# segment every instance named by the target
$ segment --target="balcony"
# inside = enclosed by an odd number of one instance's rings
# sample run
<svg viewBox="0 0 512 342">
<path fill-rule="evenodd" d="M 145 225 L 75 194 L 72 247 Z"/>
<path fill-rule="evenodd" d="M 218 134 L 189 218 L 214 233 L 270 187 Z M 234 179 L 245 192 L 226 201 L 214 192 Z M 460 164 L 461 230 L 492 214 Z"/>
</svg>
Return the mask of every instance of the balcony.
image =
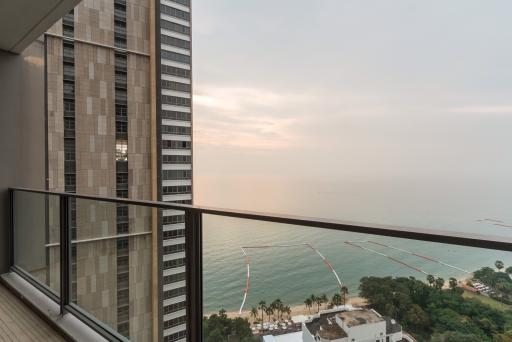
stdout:
<svg viewBox="0 0 512 342">
<path fill-rule="evenodd" d="M 457 312 L 459 303 L 472 306 L 490 320 L 510 306 L 508 290 L 491 279 L 505 279 L 506 272 L 490 271 L 482 267 L 494 267 L 496 259 L 508 266 L 512 261 L 512 239 L 506 236 L 484 236 L 446 231 L 364 224 L 198 207 L 160 202 L 140 201 L 15 188 L 10 190 L 11 220 L 10 244 L 11 260 L 10 272 L 1 277 L 20 295 L 29 298 L 37 293 L 58 308 L 59 315 L 74 316 L 106 340 L 170 340 L 166 336 L 175 336 L 181 340 L 186 332 L 188 341 L 208 340 L 216 320 L 225 315 L 225 322 L 241 316 L 247 333 L 256 337 L 269 335 L 298 334 L 307 330 L 314 336 L 327 321 L 340 317 L 338 334 L 350 334 L 350 328 L 342 323 L 353 319 L 379 322 L 391 332 L 390 338 L 420 337 L 429 327 L 410 324 L 398 303 L 402 302 L 422 317 L 430 316 L 434 297 L 453 301 L 451 310 Z M 161 217 L 170 213 L 185 215 L 185 222 L 175 229 L 184 229 L 184 237 L 164 239 L 163 224 L 153 225 L 153 217 Z M 128 232 L 116 233 L 115 222 L 120 204 L 128 208 L 130 222 Z M 76 220 L 71 221 L 69 213 L 72 202 L 76 209 Z M 409 291 L 410 285 L 424 295 L 415 298 Z M 176 267 L 163 267 L 167 262 L 180 259 Z M 25 292 L 18 290 L 16 283 L 23 282 Z M 76 239 L 71 239 L 71 229 L 76 229 Z M 498 325 L 493 333 L 504 333 Z"/>
</svg>

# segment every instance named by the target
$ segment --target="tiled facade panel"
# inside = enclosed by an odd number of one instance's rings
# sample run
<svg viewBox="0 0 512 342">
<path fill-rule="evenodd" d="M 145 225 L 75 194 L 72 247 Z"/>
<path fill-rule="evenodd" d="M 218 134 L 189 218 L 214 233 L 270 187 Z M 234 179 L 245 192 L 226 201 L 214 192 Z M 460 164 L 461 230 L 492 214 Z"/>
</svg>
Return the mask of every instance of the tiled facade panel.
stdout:
<svg viewBox="0 0 512 342">
<path fill-rule="evenodd" d="M 152 243 L 150 234 L 134 238 L 131 238 L 129 242 L 129 265 L 130 287 L 129 292 L 130 300 L 130 337 L 132 341 L 150 341 L 152 332 L 152 290 L 151 273 L 152 251 L 151 247 Z M 147 227 L 151 228 L 150 211 L 146 209 Z"/>
<path fill-rule="evenodd" d="M 114 1 L 84 0 L 75 8 L 75 38 L 106 45 L 113 46 L 114 42 Z"/>
<path fill-rule="evenodd" d="M 128 73 L 127 77 L 128 85 L 127 89 L 128 97 L 128 148 L 129 188 L 129 194 L 130 198 L 143 199 L 147 200 L 151 199 L 151 129 L 150 106 L 150 88 L 149 57 L 131 54 L 128 54 Z"/>
<path fill-rule="evenodd" d="M 127 49 L 130 50 L 149 54 L 150 49 L 149 14 L 149 0 L 126 0 L 127 32 Z"/>
<path fill-rule="evenodd" d="M 117 247 L 115 239 L 110 239 L 91 242 L 83 242 L 76 245 L 77 265 L 77 304 L 91 314 L 110 326 L 115 327 L 117 323 L 117 276 L 116 271 Z M 78 229 L 80 229 L 80 223 L 78 223 Z"/>
<path fill-rule="evenodd" d="M 48 140 L 48 160 L 49 168 L 48 172 L 49 182 L 49 190 L 56 191 L 64 191 L 64 139 L 63 108 L 63 86 L 62 39 L 47 36 L 47 96 L 48 106 L 47 110 Z"/>
<path fill-rule="evenodd" d="M 75 77 L 76 81 L 75 98 L 76 104 L 75 115 L 76 126 L 75 130 L 76 142 L 76 157 L 77 193 L 115 197 L 116 193 L 115 164 L 115 119 L 114 96 L 114 52 L 110 49 L 79 43 L 75 43 Z"/>
<path fill-rule="evenodd" d="M 62 26 L 62 19 L 59 19 L 54 25 L 47 30 L 47 33 L 58 35 L 62 35 L 63 31 Z"/>
</svg>

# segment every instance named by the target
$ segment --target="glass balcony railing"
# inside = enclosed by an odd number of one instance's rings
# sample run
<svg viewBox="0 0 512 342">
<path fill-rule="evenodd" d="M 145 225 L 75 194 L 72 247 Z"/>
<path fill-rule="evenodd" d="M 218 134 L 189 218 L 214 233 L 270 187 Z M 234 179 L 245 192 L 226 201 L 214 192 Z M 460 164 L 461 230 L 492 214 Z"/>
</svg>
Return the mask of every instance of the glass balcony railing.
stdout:
<svg viewBox="0 0 512 342">
<path fill-rule="evenodd" d="M 512 322 L 512 240 L 507 230 L 488 236 L 451 232 L 384 226 L 214 209 L 159 202 L 125 200 L 32 190 L 11 189 L 12 217 L 12 268 L 61 305 L 62 310 L 77 315 L 110 340 L 163 341 L 259 341 L 265 335 L 282 336 L 292 341 L 340 340 L 345 341 L 505 341 L 510 339 Z M 128 216 L 128 232 L 119 233 L 117 219 L 121 213 L 124 228 Z"/>
</svg>

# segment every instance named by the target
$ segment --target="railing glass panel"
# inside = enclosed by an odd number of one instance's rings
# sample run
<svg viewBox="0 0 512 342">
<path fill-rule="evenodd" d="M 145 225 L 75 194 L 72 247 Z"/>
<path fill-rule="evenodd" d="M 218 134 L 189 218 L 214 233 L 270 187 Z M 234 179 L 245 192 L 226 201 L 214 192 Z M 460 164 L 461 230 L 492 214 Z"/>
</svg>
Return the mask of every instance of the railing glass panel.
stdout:
<svg viewBox="0 0 512 342">
<path fill-rule="evenodd" d="M 13 265 L 25 272 L 58 296 L 60 295 L 60 252 L 59 248 L 60 236 L 60 219 L 59 196 L 25 192 L 13 192 L 13 208 L 12 212 L 13 228 Z"/>
<path fill-rule="evenodd" d="M 288 335 L 290 340 L 315 341 L 315 335 L 327 340 L 346 339 L 352 341 L 410 341 L 409 335 L 420 341 L 492 341 L 498 338 L 509 338 L 512 319 L 509 313 L 512 308 L 512 253 L 488 249 L 383 236 L 212 215 L 203 215 L 203 332 L 205 341 L 213 341 L 220 336 L 225 339 L 238 337 L 243 341 L 253 341 L 267 335 Z"/>
</svg>

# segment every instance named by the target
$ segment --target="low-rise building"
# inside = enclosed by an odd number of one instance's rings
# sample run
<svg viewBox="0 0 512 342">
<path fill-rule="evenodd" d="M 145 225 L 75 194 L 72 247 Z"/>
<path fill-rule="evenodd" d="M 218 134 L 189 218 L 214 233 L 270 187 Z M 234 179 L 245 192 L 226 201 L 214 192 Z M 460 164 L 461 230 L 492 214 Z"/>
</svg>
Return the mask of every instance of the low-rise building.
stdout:
<svg viewBox="0 0 512 342">
<path fill-rule="evenodd" d="M 364 309 L 362 310 L 353 310 L 349 311 L 331 310 L 322 311 L 302 324 L 302 338 L 303 342 L 397 342 L 402 340 L 402 328 L 394 319 L 388 318 L 381 315 L 373 309 Z"/>
</svg>

